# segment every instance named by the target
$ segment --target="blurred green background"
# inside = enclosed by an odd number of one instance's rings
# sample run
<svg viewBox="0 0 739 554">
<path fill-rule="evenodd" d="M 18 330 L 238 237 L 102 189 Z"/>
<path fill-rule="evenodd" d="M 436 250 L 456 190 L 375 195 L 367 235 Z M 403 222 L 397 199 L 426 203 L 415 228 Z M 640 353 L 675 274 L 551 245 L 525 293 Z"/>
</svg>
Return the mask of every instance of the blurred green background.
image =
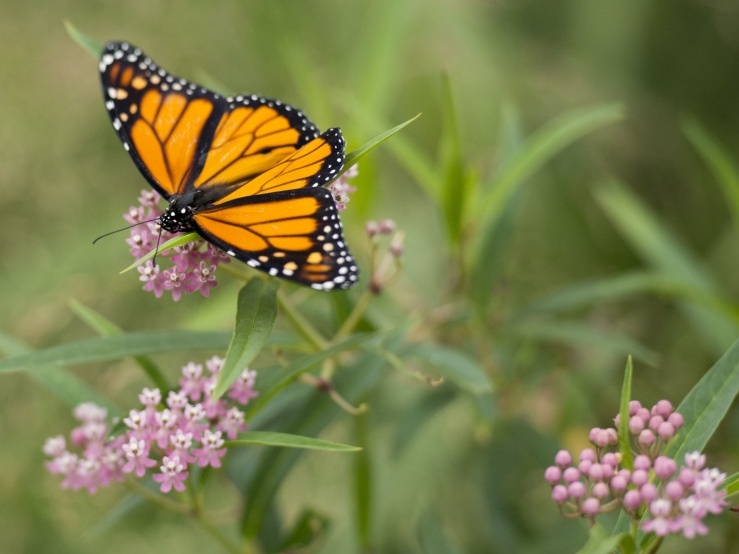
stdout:
<svg viewBox="0 0 739 554">
<path fill-rule="evenodd" d="M 441 146 L 449 131 L 442 81 L 449 79 L 466 171 L 482 187 L 490 184 L 538 127 L 574 109 L 621 102 L 625 118 L 576 140 L 518 187 L 508 209 L 489 278 L 490 305 L 484 305 L 487 351 L 475 352 L 499 387 L 490 416 L 481 418 L 476 400 L 444 390 L 431 391 L 391 369 L 369 399 L 375 503 L 372 532 L 375 552 L 432 551 L 418 536 L 431 529 L 463 552 L 569 552 L 585 541 L 584 523 L 559 520 L 541 475 L 559 445 L 582 448 L 589 427 L 606 425 L 617 410 L 620 381 L 627 353 L 636 353 L 635 396 L 648 404 L 666 396 L 676 405 L 736 337 L 739 284 L 739 234 L 729 195 L 694 144 L 703 131 L 739 166 L 739 3 L 732 0 L 612 1 L 375 0 L 365 3 L 329 0 L 63 2 L 2 0 L 0 68 L 0 251 L 2 331 L 37 349 L 92 334 L 67 307 L 75 298 L 130 330 L 169 328 L 231 329 L 237 282 L 225 277 L 210 299 L 189 297 L 176 304 L 141 292 L 135 273 L 117 274 L 131 261 L 122 235 L 91 246 L 93 237 L 123 225 L 122 214 L 146 185 L 113 133 L 101 100 L 96 61 L 69 38 L 62 23 L 65 19 L 99 42 L 121 38 L 139 46 L 172 73 L 231 91 L 260 93 L 302 108 L 322 128 L 341 126 L 352 150 L 382 131 L 421 112 L 421 118 L 361 163 L 358 191 L 343 214 L 348 240 L 361 264 L 366 264 L 365 220 L 391 217 L 406 234 L 404 277 L 376 303 L 389 325 L 404 312 L 432 322 L 414 338 L 466 345 L 465 320 L 473 317 L 474 299 L 458 295 L 459 258 L 446 242 L 443 216 L 418 177 L 441 171 Z M 44 469 L 41 445 L 46 437 L 66 432 L 72 422 L 68 406 L 24 374 L 2 376 L 0 432 L 0 549 L 4 552 L 216 552 L 211 540 L 186 521 L 146 506 L 109 525 L 104 515 L 123 495 L 115 486 L 94 496 L 61 491 Z M 358 552 L 351 516 L 351 459 L 321 453 L 305 456 L 282 488 L 280 505 L 287 518 L 308 504 L 331 516 L 332 528 L 312 552 Z M 129 362 L 77 369 L 92 386 L 126 405 L 145 381 Z M 534 301 L 562 290 L 587 291 L 583 284 L 628 276 L 660 277 L 645 284 L 610 289 L 555 314 Z M 713 534 L 685 546 L 673 541 L 668 552 L 732 552 L 739 544 L 733 521 L 712 521 Z M 737 420 L 734 414 L 711 445 L 712 464 L 732 473 L 737 464 Z M 646 234 L 628 233 L 631 201 L 646 209 L 673 250 L 650 249 Z M 397 434 L 409 408 L 429 398 L 425 424 L 409 439 Z M 224 485 L 223 497 L 214 496 L 228 523 L 236 499 Z M 344 415 L 327 433 L 350 443 L 342 428 L 352 416 Z M 467 221 L 467 239 L 484 227 L 484 221 Z M 190 354 L 171 360 L 172 375 Z"/>
</svg>

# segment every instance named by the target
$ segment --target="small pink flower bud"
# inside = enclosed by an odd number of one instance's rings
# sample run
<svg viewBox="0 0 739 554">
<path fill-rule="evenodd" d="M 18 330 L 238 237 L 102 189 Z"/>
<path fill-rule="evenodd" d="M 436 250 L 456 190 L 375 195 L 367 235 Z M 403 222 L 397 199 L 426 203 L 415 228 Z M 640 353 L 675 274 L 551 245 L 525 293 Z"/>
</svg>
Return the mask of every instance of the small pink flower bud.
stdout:
<svg viewBox="0 0 739 554">
<path fill-rule="evenodd" d="M 645 423 L 643 419 L 638 417 L 631 417 L 628 424 L 629 432 L 634 435 L 638 435 L 645 427 Z"/>
<path fill-rule="evenodd" d="M 676 412 L 673 412 L 668 416 L 667 421 L 677 430 L 681 428 L 684 424 L 684 419 L 682 415 Z"/>
<path fill-rule="evenodd" d="M 562 468 L 569 466 L 572 462 L 572 457 L 569 451 L 565 450 L 559 450 L 555 456 L 554 460 L 557 465 Z"/>
<path fill-rule="evenodd" d="M 672 424 L 667 421 L 665 421 L 658 427 L 657 432 L 660 438 L 666 441 L 672 438 L 675 434 L 675 429 Z"/>
<path fill-rule="evenodd" d="M 598 463 L 593 463 L 586 474 L 594 481 L 599 481 L 604 478 L 604 474 L 603 467 Z"/>
<path fill-rule="evenodd" d="M 642 409 L 642 406 L 640 402 L 636 400 L 631 400 L 629 403 L 629 415 L 633 416 L 634 415 L 640 410 Z"/>
<path fill-rule="evenodd" d="M 379 230 L 379 226 L 377 222 L 373 221 L 368 221 L 365 225 L 365 230 L 367 234 L 371 237 L 372 237 L 378 234 Z"/>
<path fill-rule="evenodd" d="M 617 474 L 612 478 L 610 482 L 611 486 L 611 489 L 619 493 L 624 491 L 627 487 L 629 483 L 629 479 L 624 477 L 623 475 Z"/>
<path fill-rule="evenodd" d="M 645 421 L 646 422 L 648 422 L 651 416 L 650 411 L 645 408 L 640 408 L 634 415 L 634 417 L 638 417 Z"/>
<path fill-rule="evenodd" d="M 600 503 L 598 499 L 593 497 L 589 497 L 582 504 L 581 508 L 584 515 L 590 516 L 594 516 L 598 514 L 600 509 Z"/>
<path fill-rule="evenodd" d="M 560 468 L 556 466 L 549 466 L 545 471 L 545 479 L 548 483 L 553 484 L 558 483 L 562 476 L 562 472 Z"/>
<path fill-rule="evenodd" d="M 618 466 L 619 460 L 615 453 L 609 452 L 603 455 L 601 459 L 602 464 L 610 466 L 613 470 Z"/>
<path fill-rule="evenodd" d="M 592 462 L 596 461 L 597 458 L 595 453 L 594 450 L 590 448 L 586 448 L 581 451 L 579 458 L 580 461 L 584 461 L 586 460 Z"/>
<path fill-rule="evenodd" d="M 635 468 L 631 476 L 631 482 L 635 485 L 640 487 L 649 481 L 649 471 L 641 469 L 636 470 Z"/>
<path fill-rule="evenodd" d="M 672 459 L 665 456 L 660 456 L 655 459 L 654 464 L 654 470 L 657 477 L 664 480 L 674 475 L 677 470 L 676 462 Z"/>
<path fill-rule="evenodd" d="M 606 483 L 601 481 L 594 484 L 591 491 L 592 495 L 597 498 L 600 499 L 606 498 L 610 493 L 610 488 Z"/>
<path fill-rule="evenodd" d="M 638 510 L 642 503 L 641 493 L 637 490 L 633 489 L 626 492 L 623 499 L 623 505 L 626 510 L 632 512 Z"/>
<path fill-rule="evenodd" d="M 642 454 L 635 457 L 634 462 L 634 469 L 638 469 L 647 470 L 651 469 L 652 463 L 648 456 Z"/>
<path fill-rule="evenodd" d="M 583 474 L 588 474 L 593 464 L 593 462 L 589 460 L 584 460 L 579 463 L 577 467 L 579 471 Z"/>
<path fill-rule="evenodd" d="M 688 467 L 681 467 L 679 475 L 678 480 L 685 488 L 692 486 L 695 481 L 696 475 L 696 471 Z"/>
<path fill-rule="evenodd" d="M 649 429 L 656 432 L 660 425 L 664 422 L 664 418 L 660 415 L 653 415 L 649 420 Z"/>
<path fill-rule="evenodd" d="M 659 496 L 659 491 L 654 483 L 646 483 L 640 487 L 640 491 L 642 498 L 645 502 L 650 502 L 655 499 Z"/>
<path fill-rule="evenodd" d="M 651 446 L 656 440 L 656 436 L 650 429 L 646 429 L 640 433 L 638 437 L 638 441 L 640 445 L 647 447 Z"/>
<path fill-rule="evenodd" d="M 582 498 L 586 494 L 587 490 L 584 484 L 580 481 L 576 481 L 572 483 L 567 487 L 568 494 L 570 498 L 577 499 Z"/>
<path fill-rule="evenodd" d="M 673 412 L 673 407 L 671 403 L 667 400 L 660 400 L 652 407 L 651 413 L 656 415 L 660 415 L 666 418 Z"/>
<path fill-rule="evenodd" d="M 393 233 L 396 229 L 396 223 L 391 219 L 386 219 L 379 222 L 378 227 L 378 232 L 381 234 L 389 234 Z"/>
<path fill-rule="evenodd" d="M 580 473 L 577 468 L 572 467 L 568 467 L 570 468 L 565 469 L 563 473 L 562 478 L 567 484 L 572 483 L 578 481 L 580 477 Z"/>
<path fill-rule="evenodd" d="M 678 481 L 671 481 L 665 485 L 664 490 L 665 494 L 668 498 L 674 502 L 678 500 L 683 497 L 685 490 L 682 484 Z"/>
<path fill-rule="evenodd" d="M 558 485 L 553 487 L 551 496 L 553 501 L 558 504 L 564 503 L 569 497 L 567 489 L 564 485 Z"/>
</svg>

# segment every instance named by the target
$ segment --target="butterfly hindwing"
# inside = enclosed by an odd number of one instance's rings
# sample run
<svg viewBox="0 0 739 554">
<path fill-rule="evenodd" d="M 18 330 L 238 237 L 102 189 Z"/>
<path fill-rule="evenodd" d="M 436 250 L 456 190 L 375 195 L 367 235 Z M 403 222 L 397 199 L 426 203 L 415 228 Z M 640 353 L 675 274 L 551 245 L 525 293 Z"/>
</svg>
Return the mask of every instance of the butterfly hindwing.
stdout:
<svg viewBox="0 0 739 554">
<path fill-rule="evenodd" d="M 322 186 L 342 169 L 344 158 L 344 140 L 339 130 L 334 128 L 317 137 L 271 169 L 258 176 L 211 206 L 197 211 L 193 218 L 199 233 L 231 255 L 254 267 L 275 275 L 320 289 L 346 288 L 357 281 L 357 268 L 344 242 L 341 225 L 335 202 L 330 191 Z"/>
</svg>

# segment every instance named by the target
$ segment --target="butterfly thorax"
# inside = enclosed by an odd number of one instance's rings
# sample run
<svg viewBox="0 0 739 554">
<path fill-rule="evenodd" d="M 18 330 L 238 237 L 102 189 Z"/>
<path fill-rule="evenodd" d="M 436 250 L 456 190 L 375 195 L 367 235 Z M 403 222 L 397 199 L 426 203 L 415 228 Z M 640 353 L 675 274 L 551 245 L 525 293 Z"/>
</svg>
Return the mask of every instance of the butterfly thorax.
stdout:
<svg viewBox="0 0 739 554">
<path fill-rule="evenodd" d="M 193 190 L 180 195 L 176 195 L 171 197 L 170 203 L 164 213 L 160 216 L 159 223 L 164 230 L 175 233 L 193 230 L 192 218 L 195 212 L 202 207 L 202 191 L 198 190 Z"/>
</svg>

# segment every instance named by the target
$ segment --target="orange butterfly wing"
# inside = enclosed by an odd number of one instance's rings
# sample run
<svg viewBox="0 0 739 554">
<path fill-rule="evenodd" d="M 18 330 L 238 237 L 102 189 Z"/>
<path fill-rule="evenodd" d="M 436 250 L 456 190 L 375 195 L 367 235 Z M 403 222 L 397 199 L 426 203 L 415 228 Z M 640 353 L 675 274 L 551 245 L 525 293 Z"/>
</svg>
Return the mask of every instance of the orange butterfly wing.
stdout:
<svg viewBox="0 0 739 554">
<path fill-rule="evenodd" d="M 100 61 L 101 78 L 105 103 L 114 127 L 133 160 L 153 187 L 168 198 L 192 188 L 215 183 L 232 185 L 260 174 L 291 154 L 318 134 L 315 126 L 298 110 L 279 101 L 266 99 L 255 95 L 226 97 L 170 74 L 158 66 L 139 49 L 125 43 L 111 43 L 106 46 Z"/>
<path fill-rule="evenodd" d="M 319 137 L 316 127 L 298 110 L 279 101 L 252 96 L 225 97 L 170 74 L 158 66 L 139 49 L 125 43 L 108 43 L 101 58 L 100 67 L 105 104 L 114 127 L 129 154 L 151 185 L 173 204 L 178 197 L 195 198 L 192 191 L 202 191 L 200 203 L 188 205 L 193 215 L 188 224 L 208 241 L 251 266 L 275 275 L 323 290 L 349 287 L 358 280 L 357 268 L 344 242 L 337 207 L 330 192 L 322 186 L 337 176 L 344 163 L 344 141 L 339 129 L 330 129 Z"/>
<path fill-rule="evenodd" d="M 358 280 L 358 271 L 343 238 L 341 224 L 335 202 L 330 191 L 321 186 L 333 178 L 342 168 L 344 159 L 344 141 L 339 129 L 329 129 L 277 165 L 194 214 L 193 220 L 199 233 L 231 255 L 254 267 L 265 271 L 272 275 L 299 282 L 320 290 L 349 287 Z"/>
</svg>

